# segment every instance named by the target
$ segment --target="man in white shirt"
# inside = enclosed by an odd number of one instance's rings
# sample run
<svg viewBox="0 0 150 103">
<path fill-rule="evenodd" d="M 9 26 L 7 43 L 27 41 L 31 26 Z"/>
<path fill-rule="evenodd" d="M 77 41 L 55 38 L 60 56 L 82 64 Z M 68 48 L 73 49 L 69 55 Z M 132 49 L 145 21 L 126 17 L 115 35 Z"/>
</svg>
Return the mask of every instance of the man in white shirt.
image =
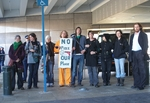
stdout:
<svg viewBox="0 0 150 103">
<path fill-rule="evenodd" d="M 142 27 L 143 26 L 139 23 L 135 23 L 137 24 L 134 24 L 134 29 L 135 33 L 132 35 L 131 36 L 130 41 L 129 56 L 129 61 L 132 62 L 132 69 L 134 81 L 134 85 L 130 88 L 134 88 L 133 89 L 135 88 L 139 90 L 143 90 L 145 86 L 146 76 L 145 61 L 149 59 L 147 58 L 149 58 L 147 53 L 148 45 L 148 40 L 147 35 L 143 32 Z"/>
</svg>

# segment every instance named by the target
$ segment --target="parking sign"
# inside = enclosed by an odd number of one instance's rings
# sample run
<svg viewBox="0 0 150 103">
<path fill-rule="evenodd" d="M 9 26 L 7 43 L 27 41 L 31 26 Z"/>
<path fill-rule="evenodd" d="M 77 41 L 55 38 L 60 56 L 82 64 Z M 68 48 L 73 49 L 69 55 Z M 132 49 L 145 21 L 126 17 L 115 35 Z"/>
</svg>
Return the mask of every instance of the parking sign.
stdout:
<svg viewBox="0 0 150 103">
<path fill-rule="evenodd" d="M 48 0 L 37 0 L 37 5 L 40 6 L 48 6 Z"/>
</svg>

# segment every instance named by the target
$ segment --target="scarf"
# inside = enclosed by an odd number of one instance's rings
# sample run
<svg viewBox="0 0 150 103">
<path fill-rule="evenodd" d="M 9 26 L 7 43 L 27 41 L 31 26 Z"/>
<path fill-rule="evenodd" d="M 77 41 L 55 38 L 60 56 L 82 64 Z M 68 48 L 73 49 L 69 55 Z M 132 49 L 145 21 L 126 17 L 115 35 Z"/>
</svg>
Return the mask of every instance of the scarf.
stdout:
<svg viewBox="0 0 150 103">
<path fill-rule="evenodd" d="M 47 44 L 48 52 L 49 56 L 54 56 L 54 53 L 52 49 L 53 49 L 51 42 L 47 43 L 45 44 Z"/>
<path fill-rule="evenodd" d="M 14 50 L 17 50 L 20 44 L 21 46 L 22 42 L 21 41 L 19 42 L 14 42 L 13 45 Z"/>
<path fill-rule="evenodd" d="M 81 38 L 80 37 L 80 35 L 77 35 L 77 39 Z"/>
</svg>

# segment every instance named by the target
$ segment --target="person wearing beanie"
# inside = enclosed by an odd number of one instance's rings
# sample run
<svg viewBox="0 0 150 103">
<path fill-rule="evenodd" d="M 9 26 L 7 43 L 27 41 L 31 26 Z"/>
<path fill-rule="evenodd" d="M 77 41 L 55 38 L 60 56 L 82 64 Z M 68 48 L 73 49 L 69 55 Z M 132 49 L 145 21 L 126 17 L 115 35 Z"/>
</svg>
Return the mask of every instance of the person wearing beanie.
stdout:
<svg viewBox="0 0 150 103">
<path fill-rule="evenodd" d="M 116 71 L 117 85 L 118 86 L 124 86 L 124 80 L 126 73 L 125 75 L 124 65 L 126 56 L 126 52 L 128 52 L 128 47 L 129 49 L 128 43 L 126 39 L 122 37 L 123 34 L 121 30 L 117 30 L 116 33 L 116 39 L 114 43 L 114 52 L 113 50 L 115 65 Z"/>
<path fill-rule="evenodd" d="M 112 54 L 111 49 L 112 51 L 113 45 L 111 41 L 110 43 L 110 35 L 108 34 L 103 34 L 102 40 L 103 38 L 103 40 L 100 46 L 101 46 L 101 58 L 102 72 L 103 85 L 105 86 L 109 85 L 107 86 L 111 85 L 110 82 L 111 72 L 112 58 Z"/>
</svg>

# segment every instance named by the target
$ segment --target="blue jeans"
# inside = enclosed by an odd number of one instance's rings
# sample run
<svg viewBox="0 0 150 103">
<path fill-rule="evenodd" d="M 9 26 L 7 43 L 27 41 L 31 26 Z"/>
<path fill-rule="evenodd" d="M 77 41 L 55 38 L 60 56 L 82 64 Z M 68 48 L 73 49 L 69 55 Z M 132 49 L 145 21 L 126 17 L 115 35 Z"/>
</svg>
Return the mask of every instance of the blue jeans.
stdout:
<svg viewBox="0 0 150 103">
<path fill-rule="evenodd" d="M 126 74 L 125 75 L 124 64 L 125 62 L 125 58 L 121 58 L 119 59 L 114 59 L 115 63 L 116 73 L 116 78 L 124 78 Z"/>
<path fill-rule="evenodd" d="M 2 70 L 1 67 L 4 66 L 3 63 L 3 61 L 0 61 L 0 74 Z"/>
<path fill-rule="evenodd" d="M 91 84 L 97 85 L 98 83 L 98 73 L 96 65 L 95 67 L 89 66 L 87 66 L 88 70 L 89 77 L 90 83 Z"/>
<path fill-rule="evenodd" d="M 46 74 L 47 83 L 54 83 L 54 75 L 53 71 L 54 63 L 52 61 L 48 60 L 46 66 L 46 70 L 47 76 Z"/>
<path fill-rule="evenodd" d="M 78 74 L 78 84 L 81 84 L 83 78 L 83 74 L 84 60 L 84 55 L 73 55 L 73 68 L 72 73 L 71 84 L 74 85 L 75 84 L 75 80 L 77 69 L 77 63 L 79 63 Z"/>
<path fill-rule="evenodd" d="M 24 69 L 23 76 L 23 80 L 26 81 L 27 77 L 28 64 L 27 63 L 27 59 L 26 56 L 23 60 L 23 65 Z"/>
</svg>

